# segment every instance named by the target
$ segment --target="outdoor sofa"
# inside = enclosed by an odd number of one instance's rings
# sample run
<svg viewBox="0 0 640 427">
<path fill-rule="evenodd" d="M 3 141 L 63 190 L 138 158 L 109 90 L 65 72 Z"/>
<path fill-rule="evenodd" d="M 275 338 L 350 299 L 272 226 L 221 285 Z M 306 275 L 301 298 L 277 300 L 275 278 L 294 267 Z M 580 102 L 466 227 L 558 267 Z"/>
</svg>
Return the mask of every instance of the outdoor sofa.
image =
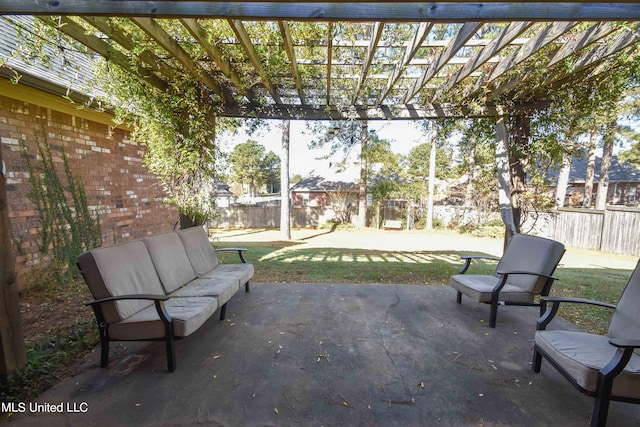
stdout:
<svg viewBox="0 0 640 427">
<path fill-rule="evenodd" d="M 176 368 L 174 340 L 188 336 L 194 332 L 220 308 L 220 319 L 224 321 L 227 303 L 244 283 L 245 292 L 249 292 L 249 283 L 254 273 L 253 265 L 245 261 L 242 248 L 227 248 L 215 250 L 209 241 L 206 231 L 201 227 L 169 232 L 115 245 L 92 249 L 81 254 L 78 259 L 78 266 L 95 300 L 85 303 L 93 308 L 97 320 L 101 343 L 101 367 L 108 367 L 110 341 L 165 340 L 168 369 L 172 373 Z M 229 250 L 238 252 L 241 262 L 233 264 L 220 264 L 216 252 Z"/>
</svg>

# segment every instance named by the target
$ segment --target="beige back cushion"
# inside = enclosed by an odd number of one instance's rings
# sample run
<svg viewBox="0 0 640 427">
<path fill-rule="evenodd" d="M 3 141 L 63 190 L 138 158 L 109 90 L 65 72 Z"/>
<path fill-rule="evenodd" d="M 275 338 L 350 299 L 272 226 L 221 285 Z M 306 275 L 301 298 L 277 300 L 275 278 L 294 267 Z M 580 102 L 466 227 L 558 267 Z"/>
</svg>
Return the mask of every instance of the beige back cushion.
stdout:
<svg viewBox="0 0 640 427">
<path fill-rule="evenodd" d="M 166 293 L 170 293 L 181 287 L 195 278 L 196 276 L 179 237 L 176 232 L 169 232 L 148 237 L 143 239 L 144 243 L 147 247 Z"/>
<path fill-rule="evenodd" d="M 208 238 L 206 231 L 201 227 L 192 227 L 178 232 L 192 266 L 198 276 L 205 274 L 217 266 L 219 262 L 216 254 Z"/>
<path fill-rule="evenodd" d="M 94 249 L 81 255 L 78 261 L 88 286 L 95 299 L 132 294 L 146 294 L 163 295 L 164 291 L 146 247 L 142 241 L 134 241 L 116 245 Z M 154 303 L 148 300 L 125 300 L 116 302 L 102 304 L 105 320 L 110 323 L 124 319 Z"/>
<path fill-rule="evenodd" d="M 608 336 L 612 338 L 619 338 L 640 339 L 640 262 L 639 260 L 622 294 L 612 317 L 608 332 Z"/>
<path fill-rule="evenodd" d="M 552 275 L 556 267 L 564 253 L 564 245 L 558 242 L 553 240 L 535 236 L 520 234 L 516 234 L 512 238 L 503 256 L 497 266 L 495 271 L 525 271 L 539 273 L 548 275 Z M 514 275 L 508 277 L 508 283 L 521 288 L 537 296 L 542 292 L 546 279 L 531 275 Z"/>
</svg>

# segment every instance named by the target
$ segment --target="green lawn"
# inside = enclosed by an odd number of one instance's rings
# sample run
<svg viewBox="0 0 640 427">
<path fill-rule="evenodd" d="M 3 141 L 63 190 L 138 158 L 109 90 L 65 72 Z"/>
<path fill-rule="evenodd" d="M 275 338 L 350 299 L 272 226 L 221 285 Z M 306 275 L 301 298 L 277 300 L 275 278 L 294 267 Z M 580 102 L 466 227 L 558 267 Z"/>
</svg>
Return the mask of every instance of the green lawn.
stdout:
<svg viewBox="0 0 640 427">
<path fill-rule="evenodd" d="M 221 237 L 215 247 L 231 247 L 240 246 L 248 249 L 246 257 L 255 267 L 255 282 L 343 283 L 364 284 L 386 283 L 418 285 L 448 285 L 450 275 L 457 273 L 461 265 L 460 256 L 469 253 L 483 253 L 482 251 L 450 250 L 389 250 L 366 248 L 340 247 L 340 234 L 345 231 L 337 231 L 330 242 L 312 245 L 307 241 L 284 242 L 276 240 L 252 241 L 250 232 L 244 242 L 237 238 L 231 243 Z M 572 257 L 579 260 L 588 257 L 596 259 L 599 265 L 595 267 L 590 265 L 561 264 L 554 275 L 557 279 L 550 295 L 587 298 L 616 303 L 630 275 L 632 266 L 630 257 L 623 257 L 630 268 L 601 268 L 608 265 L 617 265 L 611 260 L 619 260 L 621 256 L 589 250 L 583 257 L 579 252 Z M 560 315 L 589 331 L 606 334 L 610 311 L 605 309 L 574 305 L 567 305 L 562 307 Z M 474 261 L 469 273 L 491 274 L 496 264 L 492 262 Z M 237 255 L 228 253 L 222 258 L 223 262 L 236 262 Z M 384 234 L 382 242 L 400 235 Z"/>
</svg>

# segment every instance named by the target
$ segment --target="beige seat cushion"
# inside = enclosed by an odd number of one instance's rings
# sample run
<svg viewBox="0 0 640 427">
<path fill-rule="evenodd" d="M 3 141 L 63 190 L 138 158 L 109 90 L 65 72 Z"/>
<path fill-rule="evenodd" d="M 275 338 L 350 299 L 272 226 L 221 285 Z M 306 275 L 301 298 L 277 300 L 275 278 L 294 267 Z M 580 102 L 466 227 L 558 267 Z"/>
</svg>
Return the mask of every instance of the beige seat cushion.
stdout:
<svg viewBox="0 0 640 427">
<path fill-rule="evenodd" d="M 169 232 L 148 237 L 143 239 L 146 246 L 152 259 L 166 293 L 169 294 L 197 277 L 188 258 L 180 238 L 176 232 Z"/>
<path fill-rule="evenodd" d="M 477 302 L 490 302 L 492 298 L 492 292 L 494 288 L 499 282 L 499 278 L 489 275 L 458 274 L 450 277 L 450 285 L 455 289 L 473 300 Z M 529 303 L 533 302 L 534 298 L 533 294 L 524 291 L 520 288 L 507 283 L 500 292 L 499 300 L 514 303 Z"/>
<path fill-rule="evenodd" d="M 185 286 L 175 291 L 171 296 L 214 296 L 218 299 L 218 304 L 222 305 L 229 301 L 238 290 L 239 286 L 238 278 L 234 276 L 222 274 L 209 278 L 203 278 L 195 279 Z"/>
<path fill-rule="evenodd" d="M 174 336 L 179 337 L 185 337 L 196 331 L 218 308 L 217 297 L 192 297 L 190 298 L 171 298 L 165 302 L 165 308 L 173 320 Z M 136 313 L 123 321 L 108 325 L 109 338 L 113 340 L 130 340 L 164 338 L 164 325 L 156 311 L 155 304 Z"/>
<path fill-rule="evenodd" d="M 209 278 L 214 278 L 217 276 L 221 276 L 236 277 L 238 280 L 240 285 L 243 285 L 251 280 L 254 274 L 254 268 L 253 264 L 247 263 L 235 263 L 233 264 L 220 264 L 214 269 L 204 274 L 200 277 L 204 279 Z"/>
<path fill-rule="evenodd" d="M 616 352 L 616 347 L 609 344 L 607 337 L 580 332 L 555 330 L 536 331 L 535 338 L 535 343 L 543 351 L 549 355 L 551 359 L 560 364 L 582 388 L 592 392 L 596 390 L 598 371 L 608 363 Z M 612 394 L 618 396 L 640 398 L 640 355 L 634 353 L 626 368 L 614 379 Z"/>
</svg>

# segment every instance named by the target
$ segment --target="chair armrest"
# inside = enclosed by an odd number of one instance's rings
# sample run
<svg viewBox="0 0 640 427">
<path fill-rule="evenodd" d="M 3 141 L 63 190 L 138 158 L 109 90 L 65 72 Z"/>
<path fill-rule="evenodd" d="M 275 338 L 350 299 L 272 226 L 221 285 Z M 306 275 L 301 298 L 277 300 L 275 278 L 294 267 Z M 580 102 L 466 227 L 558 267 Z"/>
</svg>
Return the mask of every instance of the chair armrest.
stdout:
<svg viewBox="0 0 640 427">
<path fill-rule="evenodd" d="M 102 298 L 97 300 L 90 301 L 84 302 L 84 306 L 89 306 L 106 302 L 124 300 L 132 300 L 137 299 L 144 300 L 161 301 L 165 301 L 171 298 L 170 296 L 166 295 L 144 294 L 129 294 L 127 295 L 122 295 Z"/>
<path fill-rule="evenodd" d="M 611 338 L 613 339 L 609 339 L 609 343 L 614 346 L 620 348 L 640 348 L 640 339 L 636 339 L 616 338 Z"/>
<path fill-rule="evenodd" d="M 243 252 L 247 250 L 246 248 L 234 248 L 230 247 L 228 248 L 224 248 L 214 249 L 215 252 L 224 252 L 237 251 L 238 254 L 242 263 L 247 263 L 243 255 Z"/>
<path fill-rule="evenodd" d="M 541 317 L 537 320 L 536 330 L 544 330 L 557 313 L 561 303 L 574 303 L 585 304 L 607 308 L 616 309 L 615 305 L 595 300 L 579 298 L 557 297 L 541 296 L 540 300 L 541 304 Z M 551 302 L 551 308 L 547 311 L 547 304 Z"/>
<path fill-rule="evenodd" d="M 467 271 L 470 266 L 472 260 L 482 259 L 486 260 L 499 261 L 500 259 L 492 256 L 476 255 L 464 255 L 460 257 L 462 258 L 465 262 L 462 268 L 460 269 L 459 274 L 463 274 Z"/>
</svg>

